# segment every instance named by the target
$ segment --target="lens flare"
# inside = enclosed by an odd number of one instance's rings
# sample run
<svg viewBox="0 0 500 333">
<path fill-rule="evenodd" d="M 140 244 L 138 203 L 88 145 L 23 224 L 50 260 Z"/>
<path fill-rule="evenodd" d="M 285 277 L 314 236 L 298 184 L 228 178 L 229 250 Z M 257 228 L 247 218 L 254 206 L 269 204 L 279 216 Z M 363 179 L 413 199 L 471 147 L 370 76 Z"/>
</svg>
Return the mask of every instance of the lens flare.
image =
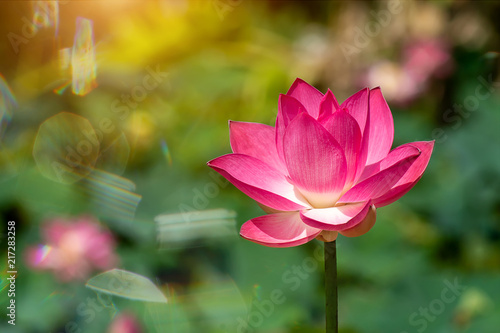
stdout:
<svg viewBox="0 0 500 333">
<path fill-rule="evenodd" d="M 138 274 L 120 269 L 113 269 L 97 275 L 88 280 L 86 284 L 86 287 L 96 292 L 101 303 L 104 307 L 114 306 L 111 296 L 115 296 L 123 298 L 148 302 L 152 302 L 167 303 L 167 299 L 162 292 L 150 279 Z"/>
<path fill-rule="evenodd" d="M 255 284 L 253 287 L 253 292 L 254 296 L 257 300 L 261 300 L 262 298 L 262 286 Z"/>
<path fill-rule="evenodd" d="M 122 175 L 125 171 L 130 154 L 130 146 L 124 133 L 122 132 L 115 136 L 109 135 L 103 136 L 100 146 L 101 147 L 95 168 L 101 170 L 117 175 Z"/>
<path fill-rule="evenodd" d="M 59 50 L 58 54 L 59 58 L 59 65 L 60 69 L 63 74 L 67 74 L 68 70 L 70 69 L 71 61 L 71 48 L 64 48 Z"/>
<path fill-rule="evenodd" d="M 76 23 L 76 32 L 71 56 L 72 74 L 72 89 L 74 94 L 82 96 L 86 95 L 97 86 L 96 77 L 96 70 L 95 51 L 93 35 L 93 24 L 91 20 L 78 17 Z"/>
<path fill-rule="evenodd" d="M 53 92 L 59 95 L 62 95 L 67 88 L 71 85 L 71 80 L 69 80 L 67 81 L 58 87 L 53 90 Z"/>
<path fill-rule="evenodd" d="M 155 217 L 158 235 L 158 242 L 161 249 L 188 247 L 195 247 L 201 244 L 200 239 L 205 241 L 214 240 L 218 242 L 224 239 L 232 240 L 237 234 L 236 229 L 236 212 L 223 209 L 211 209 L 213 210 L 193 211 L 185 211 L 181 213 L 159 215 Z"/>
<path fill-rule="evenodd" d="M 33 148 L 33 155 L 38 168 L 43 176 L 56 181 L 68 184 L 74 183 L 91 172 L 95 165 L 99 155 L 100 145 L 97 135 L 91 123 L 85 118 L 78 115 L 66 112 L 62 112 L 53 116 L 42 123 L 37 134 Z"/>
<path fill-rule="evenodd" d="M 163 138 L 160 143 L 161 143 L 161 147 L 163 154 L 165 157 L 167 161 L 168 165 L 172 166 L 172 159 L 170 151 L 166 142 Z"/>
<path fill-rule="evenodd" d="M 54 299 L 58 298 L 62 298 L 64 295 L 64 293 L 62 292 L 55 291 L 51 293 L 44 298 L 41 303 L 43 304 L 44 303 L 49 302 Z"/>
<path fill-rule="evenodd" d="M 17 106 L 16 100 L 9 86 L 2 75 L 0 73 L 0 138 L 2 137 L 3 131 L 8 124 L 12 118 L 12 113 L 13 109 Z"/>
<path fill-rule="evenodd" d="M 129 223 L 133 221 L 136 209 L 142 197 L 138 194 L 131 192 L 135 190 L 135 184 L 127 179 L 102 170 L 95 169 L 92 173 L 85 178 L 84 186 L 85 191 L 92 197 L 92 203 L 100 214 L 109 218 L 117 220 L 121 222 Z"/>
<path fill-rule="evenodd" d="M 35 1 L 32 3 L 33 13 L 33 17 L 32 22 L 36 29 L 50 27 L 54 27 L 56 36 L 58 32 L 59 20 L 59 6 L 58 1 Z"/>
<path fill-rule="evenodd" d="M 43 263 L 51 251 L 52 250 L 51 246 L 47 245 L 39 245 L 37 249 L 36 250 L 33 260 L 33 263 L 37 265 L 39 265 Z"/>
<path fill-rule="evenodd" d="M 71 53 L 72 55 L 72 48 L 64 48 L 59 50 L 58 55 L 59 68 L 62 79 L 61 80 L 63 83 L 53 90 L 53 92 L 61 96 L 71 84 L 72 82 L 71 76 L 72 74 L 71 62 L 72 60 Z"/>
</svg>

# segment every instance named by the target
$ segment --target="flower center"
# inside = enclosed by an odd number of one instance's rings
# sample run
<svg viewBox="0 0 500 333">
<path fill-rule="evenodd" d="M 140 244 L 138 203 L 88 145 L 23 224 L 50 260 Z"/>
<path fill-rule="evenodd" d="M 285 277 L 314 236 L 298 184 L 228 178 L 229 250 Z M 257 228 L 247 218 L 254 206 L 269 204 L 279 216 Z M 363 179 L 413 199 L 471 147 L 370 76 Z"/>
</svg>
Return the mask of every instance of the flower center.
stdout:
<svg viewBox="0 0 500 333">
<path fill-rule="evenodd" d="M 328 193 L 322 193 L 312 192 L 302 189 L 297 189 L 296 192 L 300 192 L 305 200 L 314 208 L 325 208 L 334 207 L 337 201 L 340 199 L 341 193 L 336 194 Z"/>
</svg>

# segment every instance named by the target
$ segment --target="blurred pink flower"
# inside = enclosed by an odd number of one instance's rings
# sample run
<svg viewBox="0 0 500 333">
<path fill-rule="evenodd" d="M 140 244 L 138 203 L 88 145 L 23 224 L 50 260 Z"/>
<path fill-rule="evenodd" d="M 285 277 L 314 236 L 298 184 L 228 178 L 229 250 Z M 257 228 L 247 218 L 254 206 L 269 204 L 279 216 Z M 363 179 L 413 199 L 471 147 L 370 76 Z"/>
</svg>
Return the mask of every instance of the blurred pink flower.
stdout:
<svg viewBox="0 0 500 333">
<path fill-rule="evenodd" d="M 439 40 L 423 40 L 409 44 L 404 51 L 404 56 L 403 67 L 412 77 L 415 82 L 419 83 L 423 83 L 433 76 L 442 77 L 449 74 L 451 70 L 451 56 L 449 52 L 448 47 L 445 43 Z"/>
<path fill-rule="evenodd" d="M 415 41 L 409 44 L 404 48 L 401 63 L 396 63 L 385 61 L 376 63 L 370 67 L 364 80 L 367 85 L 373 85 L 377 82 L 383 87 L 387 99 L 400 105 L 404 105 L 412 101 L 427 90 L 429 83 L 432 78 L 444 78 L 450 74 L 453 68 L 451 56 L 448 47 L 445 42 L 439 40 L 429 39 L 430 40 Z"/>
<path fill-rule="evenodd" d="M 109 333 L 141 333 L 142 331 L 140 325 L 134 315 L 127 313 L 119 313 L 113 320 L 107 331 Z"/>
<path fill-rule="evenodd" d="M 93 270 L 103 270 L 111 268 L 116 264 L 117 258 L 114 252 L 115 244 L 112 234 L 107 231 L 101 229 L 98 222 L 93 217 L 87 216 L 82 216 L 75 219 L 69 219 L 57 218 L 50 221 L 43 225 L 43 237 L 46 244 L 35 247 L 30 247 L 27 251 L 27 262 L 33 269 L 52 270 L 59 279 L 63 281 L 78 280 L 83 280 L 88 277 Z"/>
<path fill-rule="evenodd" d="M 240 190 L 258 202 L 269 214 L 249 220 L 242 226 L 240 233 L 242 237 L 263 245 L 275 247 L 286 247 L 300 245 L 317 237 L 324 241 L 333 241 L 340 233 L 346 236 L 359 236 L 369 231 L 375 222 L 375 208 L 387 205 L 397 200 L 410 190 L 421 177 L 430 159 L 434 142 L 412 142 L 391 150 L 394 133 L 392 114 L 379 88 L 371 89 L 366 88 L 353 95 L 340 105 L 330 90 L 323 94 L 302 80 L 297 79 L 286 94 L 280 96 L 275 127 L 257 123 L 230 122 L 230 141 L 233 152 L 210 161 L 208 165 L 225 177 Z"/>
</svg>

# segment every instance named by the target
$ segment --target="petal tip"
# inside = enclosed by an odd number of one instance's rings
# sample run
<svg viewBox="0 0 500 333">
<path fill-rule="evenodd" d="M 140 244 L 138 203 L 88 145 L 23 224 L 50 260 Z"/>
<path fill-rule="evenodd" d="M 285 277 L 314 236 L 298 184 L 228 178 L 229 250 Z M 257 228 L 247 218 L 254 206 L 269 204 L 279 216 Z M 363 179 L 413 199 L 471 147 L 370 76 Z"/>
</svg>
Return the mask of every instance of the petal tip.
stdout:
<svg viewBox="0 0 500 333">
<path fill-rule="evenodd" d="M 298 77 L 297 77 L 292 84 L 292 86 L 295 84 L 301 83 L 305 83 L 309 85 L 306 81 Z"/>
</svg>

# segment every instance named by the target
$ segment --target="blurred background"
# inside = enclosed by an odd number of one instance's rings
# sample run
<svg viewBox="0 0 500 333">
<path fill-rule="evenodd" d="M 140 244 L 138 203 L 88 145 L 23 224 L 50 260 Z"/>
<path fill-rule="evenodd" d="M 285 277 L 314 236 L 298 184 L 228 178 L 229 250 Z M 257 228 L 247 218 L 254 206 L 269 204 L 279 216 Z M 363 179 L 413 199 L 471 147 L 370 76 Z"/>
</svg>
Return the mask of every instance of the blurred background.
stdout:
<svg viewBox="0 0 500 333">
<path fill-rule="evenodd" d="M 322 243 L 316 240 L 296 248 L 272 249 L 239 238 L 238 229 L 246 220 L 263 214 L 259 206 L 206 166 L 207 161 L 230 151 L 227 120 L 258 122 L 274 125 L 279 93 L 285 93 L 297 76 L 325 92 L 329 87 L 340 102 L 362 88 L 380 86 L 392 110 L 395 124 L 395 146 L 411 141 L 436 140 L 434 154 L 420 183 L 398 202 L 378 210 L 377 224 L 367 235 L 357 238 L 338 237 L 340 331 L 346 333 L 497 332 L 500 325 L 500 96 L 498 51 L 500 42 L 499 3 L 492 1 L 285 1 L 220 0 L 94 1 L 1 1 L 0 6 L 0 254 L 0 332 L 324 332 L 324 312 Z M 15 299 L 15 327 L 9 321 L 11 299 Z M 14 295 L 10 278 L 12 269 L 16 271 Z"/>
</svg>

